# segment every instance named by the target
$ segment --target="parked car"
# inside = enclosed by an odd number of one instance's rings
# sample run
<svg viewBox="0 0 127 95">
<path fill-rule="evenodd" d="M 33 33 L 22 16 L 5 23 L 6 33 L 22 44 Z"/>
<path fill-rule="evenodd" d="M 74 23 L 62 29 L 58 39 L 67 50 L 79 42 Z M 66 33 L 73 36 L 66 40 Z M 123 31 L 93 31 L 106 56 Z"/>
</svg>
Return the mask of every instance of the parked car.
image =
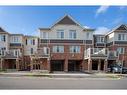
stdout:
<svg viewBox="0 0 127 95">
<path fill-rule="evenodd" d="M 114 73 L 127 73 L 127 68 L 126 67 L 122 67 L 122 66 L 115 64 L 113 64 L 109 66 L 108 71 Z"/>
</svg>

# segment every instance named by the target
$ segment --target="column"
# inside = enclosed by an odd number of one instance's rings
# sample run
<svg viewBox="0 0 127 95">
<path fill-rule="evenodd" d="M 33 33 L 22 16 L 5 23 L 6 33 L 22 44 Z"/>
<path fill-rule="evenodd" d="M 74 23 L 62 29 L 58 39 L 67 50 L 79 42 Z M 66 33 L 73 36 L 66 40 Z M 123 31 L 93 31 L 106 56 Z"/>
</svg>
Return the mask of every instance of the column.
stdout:
<svg viewBox="0 0 127 95">
<path fill-rule="evenodd" d="M 64 71 L 67 72 L 68 72 L 68 59 L 65 59 L 64 66 Z"/>
<path fill-rule="evenodd" d="M 98 65 L 98 71 L 102 70 L 101 69 L 101 60 L 99 58 Z"/>
<path fill-rule="evenodd" d="M 30 66 L 30 70 L 33 70 L 33 59 L 31 57 Z"/>
<path fill-rule="evenodd" d="M 3 67 L 3 59 L 1 57 L 0 64 L 0 68 L 2 71 Z"/>
<path fill-rule="evenodd" d="M 16 59 L 16 69 L 19 70 L 19 59 Z"/>
<path fill-rule="evenodd" d="M 85 70 L 85 63 L 84 59 L 81 63 L 83 73 Z"/>
<path fill-rule="evenodd" d="M 50 59 L 48 57 L 47 62 L 47 68 L 49 72 L 51 72 L 51 68 Z"/>
<path fill-rule="evenodd" d="M 107 72 L 107 69 L 108 63 L 107 59 L 105 59 L 104 64 L 104 71 Z"/>
<path fill-rule="evenodd" d="M 92 60 L 90 59 L 88 59 L 88 72 L 91 72 L 92 70 Z"/>
</svg>

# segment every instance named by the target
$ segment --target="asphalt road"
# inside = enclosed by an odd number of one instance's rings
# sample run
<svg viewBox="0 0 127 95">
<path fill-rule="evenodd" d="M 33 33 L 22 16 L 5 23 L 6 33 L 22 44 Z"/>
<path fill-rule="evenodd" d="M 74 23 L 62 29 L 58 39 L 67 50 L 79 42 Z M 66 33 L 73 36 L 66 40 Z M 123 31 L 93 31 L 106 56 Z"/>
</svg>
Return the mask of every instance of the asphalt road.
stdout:
<svg viewBox="0 0 127 95">
<path fill-rule="evenodd" d="M 63 79 L 64 78 L 49 78 L 33 77 L 8 77 L 0 76 L 0 89 L 127 89 L 127 78 L 119 79 L 113 79 L 109 78 L 111 79 L 103 78 L 69 78 L 71 79 L 67 78 Z"/>
</svg>

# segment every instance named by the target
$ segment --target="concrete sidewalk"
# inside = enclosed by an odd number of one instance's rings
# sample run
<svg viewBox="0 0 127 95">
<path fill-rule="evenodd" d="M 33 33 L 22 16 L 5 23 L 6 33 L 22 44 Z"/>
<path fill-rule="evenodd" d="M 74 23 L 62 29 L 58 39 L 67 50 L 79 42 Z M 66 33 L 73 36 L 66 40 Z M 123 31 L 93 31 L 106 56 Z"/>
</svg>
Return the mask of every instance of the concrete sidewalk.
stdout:
<svg viewBox="0 0 127 95">
<path fill-rule="evenodd" d="M 29 76 L 33 77 L 31 76 L 36 77 L 43 77 L 58 78 L 120 78 L 127 77 L 127 74 L 114 74 L 100 73 L 95 73 L 91 74 L 85 73 L 43 73 L 35 72 L 31 72 L 27 71 L 29 72 L 25 71 L 19 71 L 15 72 L 0 72 L 0 76 L 6 76 L 10 77 L 8 76 L 15 77 L 21 77 L 26 76 L 31 77 Z"/>
</svg>

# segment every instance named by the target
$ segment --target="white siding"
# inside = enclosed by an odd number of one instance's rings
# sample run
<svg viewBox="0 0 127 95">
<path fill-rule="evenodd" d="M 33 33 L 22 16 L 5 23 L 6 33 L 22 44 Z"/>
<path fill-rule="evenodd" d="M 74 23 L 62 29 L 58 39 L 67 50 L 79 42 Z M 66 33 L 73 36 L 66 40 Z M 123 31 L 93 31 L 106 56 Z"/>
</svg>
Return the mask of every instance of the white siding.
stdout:
<svg viewBox="0 0 127 95">
<path fill-rule="evenodd" d="M 37 52 L 38 40 L 37 38 L 27 37 L 27 40 L 33 40 L 34 38 L 35 42 L 35 45 L 32 45 L 27 43 L 27 46 L 26 43 L 26 38 L 24 41 L 24 55 L 26 56 L 31 55 L 31 48 L 33 48 L 33 52 Z"/>
<path fill-rule="evenodd" d="M 112 33 L 108 35 L 107 42 L 109 43 L 113 41 L 114 41 L 114 35 L 116 34 Z"/>
<path fill-rule="evenodd" d="M 23 36 L 11 35 L 10 38 L 10 43 L 23 43 Z M 14 37 L 17 37 L 18 38 L 18 42 L 14 42 Z"/>
<path fill-rule="evenodd" d="M 93 38 L 93 32 L 89 32 L 88 30 L 89 34 L 89 39 L 87 36 L 87 30 L 86 32 L 84 31 L 83 30 L 80 26 L 72 25 L 57 25 L 53 27 L 50 31 L 48 30 L 41 30 L 40 33 L 40 38 L 43 38 L 42 34 L 43 35 L 42 31 L 43 32 L 48 32 L 49 39 L 58 39 L 57 36 L 57 30 L 64 30 L 64 39 L 70 39 L 69 36 L 69 30 L 76 30 L 76 37 L 77 35 L 76 39 L 81 40 L 87 40 L 85 39 L 90 40 L 94 39 Z"/>
<path fill-rule="evenodd" d="M 0 34 L 1 35 L 5 35 L 6 37 L 6 41 L 4 42 L 5 41 L 0 41 L 0 47 L 5 47 L 7 51 L 9 48 L 9 39 L 7 38 L 9 38 L 8 34 Z"/>
</svg>

